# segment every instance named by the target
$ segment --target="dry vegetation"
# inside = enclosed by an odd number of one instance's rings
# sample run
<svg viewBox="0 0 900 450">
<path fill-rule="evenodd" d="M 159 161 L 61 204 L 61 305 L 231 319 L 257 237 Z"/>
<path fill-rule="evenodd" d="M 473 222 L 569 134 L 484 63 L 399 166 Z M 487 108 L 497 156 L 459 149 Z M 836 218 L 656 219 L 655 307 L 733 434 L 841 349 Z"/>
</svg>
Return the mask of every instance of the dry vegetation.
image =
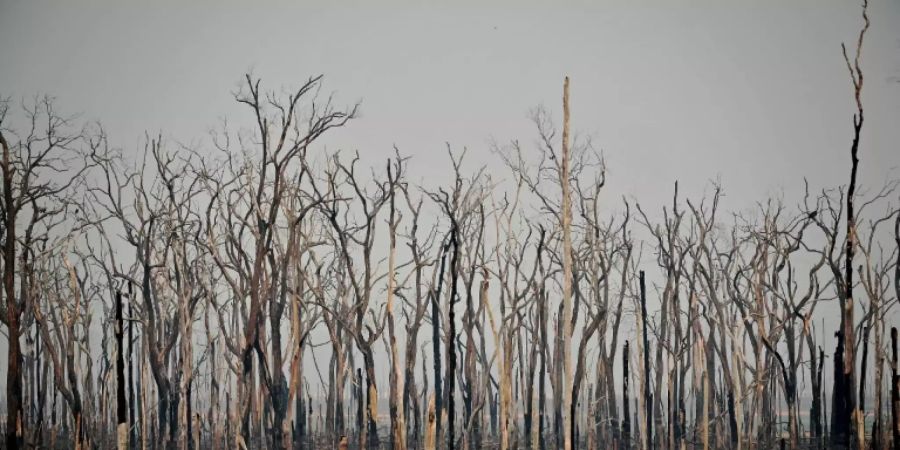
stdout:
<svg viewBox="0 0 900 450">
<path fill-rule="evenodd" d="M 857 180 L 864 115 L 859 58 L 868 18 L 856 44 L 845 55 L 855 94 L 848 184 L 833 190 L 806 191 L 796 207 L 774 199 L 762 201 L 754 214 L 729 215 L 719 210 L 720 188 L 699 199 L 682 198 L 675 187 L 670 206 L 649 212 L 634 200 L 602 201 L 605 173 L 602 157 L 585 141 L 570 142 L 568 78 L 564 86 L 562 131 L 558 132 L 543 110 L 534 114 L 539 146 L 535 153 L 514 142 L 495 149 L 507 173 L 466 172 L 461 152 L 450 152 L 451 182 L 441 186 L 415 186 L 399 151 L 380 168 L 364 168 L 356 155 L 322 152 L 316 142 L 352 121 L 357 108 L 341 108 L 319 94 L 323 80 L 317 76 L 284 96 L 266 91 L 249 75 L 234 98 L 251 120 L 252 129 L 223 128 L 212 134 L 213 149 L 186 148 L 149 135 L 136 161 L 113 149 L 101 127 L 60 116 L 47 98 L 26 105 L 15 128 L 10 102 L 1 103 L 3 331 L 9 344 L 5 431 L 6 448 L 314 448 L 407 449 L 794 448 L 900 448 L 900 408 L 896 329 L 888 326 L 900 293 L 900 218 L 897 183 Z M 821 329 L 822 309 L 840 307 L 840 328 Z"/>
</svg>

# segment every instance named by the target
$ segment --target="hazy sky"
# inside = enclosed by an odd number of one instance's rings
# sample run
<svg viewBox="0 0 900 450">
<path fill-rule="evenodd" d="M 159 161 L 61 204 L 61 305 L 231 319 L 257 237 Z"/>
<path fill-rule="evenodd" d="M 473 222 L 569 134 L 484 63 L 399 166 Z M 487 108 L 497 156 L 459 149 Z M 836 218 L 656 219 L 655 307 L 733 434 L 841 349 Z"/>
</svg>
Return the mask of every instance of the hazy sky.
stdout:
<svg viewBox="0 0 900 450">
<path fill-rule="evenodd" d="M 527 112 L 542 103 L 560 117 L 563 76 L 571 76 L 573 125 L 604 151 L 608 167 L 606 198 L 617 209 L 620 195 L 634 196 L 652 211 L 669 201 L 675 179 L 688 195 L 698 195 L 714 178 L 722 181 L 728 210 L 752 209 L 754 202 L 783 192 L 791 205 L 800 197 L 804 175 L 816 189 L 846 184 L 853 108 L 851 83 L 840 50 L 841 41 L 854 45 L 861 20 L 858 1 L 671 1 L 468 3 L 342 2 L 338 8 L 330 2 L 185 2 L 0 1 L 0 95 L 21 99 L 45 93 L 57 96 L 57 109 L 103 122 L 113 144 L 136 156 L 146 131 L 208 148 L 207 131 L 226 115 L 232 125 L 250 126 L 252 117 L 231 96 L 248 69 L 272 89 L 296 87 L 311 75 L 325 74 L 326 90 L 335 92 L 339 105 L 362 101 L 361 117 L 326 140 L 329 149 L 359 150 L 367 164 L 381 164 L 395 145 L 412 158 L 411 177 L 432 182 L 448 176 L 446 146 L 468 147 L 468 169 L 485 164 L 500 171 L 500 160 L 489 152 L 491 140 L 532 142 L 536 134 Z M 888 177 L 897 177 L 900 164 L 900 0 L 870 0 L 871 27 L 864 50 L 866 124 L 861 147 L 862 184 L 879 187 Z"/>
<path fill-rule="evenodd" d="M 230 95 L 249 69 L 270 88 L 295 87 L 310 75 L 325 74 L 327 90 L 335 92 L 339 103 L 362 101 L 362 117 L 327 141 L 330 149 L 360 150 L 367 162 L 380 165 L 395 145 L 413 157 L 412 176 L 427 179 L 446 172 L 446 144 L 469 148 L 469 165 L 500 165 L 488 149 L 490 140 L 531 142 L 536 136 L 527 111 L 543 103 L 559 117 L 563 75 L 572 76 L 573 125 L 604 151 L 609 168 L 608 199 L 630 194 L 652 206 L 668 200 L 674 180 L 679 179 L 686 193 L 699 193 L 710 179 L 722 179 L 728 208 L 741 209 L 769 194 L 783 192 L 795 199 L 806 175 L 814 187 L 846 183 L 852 112 L 851 84 L 840 51 L 841 42 L 854 43 L 861 20 L 858 1 L 639 2 L 531 3 L 437 3 L 345 2 L 338 8 L 330 2 L 189 2 L 185 3 L 0 1 L 0 93 L 19 99 L 46 92 L 57 97 L 57 109 L 102 121 L 115 144 L 136 153 L 145 130 L 203 146 L 208 132 L 225 115 L 232 124 L 249 125 L 251 117 Z M 863 181 L 879 185 L 900 160 L 900 0 L 871 0 L 872 25 L 864 50 L 866 125 L 861 154 Z"/>
</svg>

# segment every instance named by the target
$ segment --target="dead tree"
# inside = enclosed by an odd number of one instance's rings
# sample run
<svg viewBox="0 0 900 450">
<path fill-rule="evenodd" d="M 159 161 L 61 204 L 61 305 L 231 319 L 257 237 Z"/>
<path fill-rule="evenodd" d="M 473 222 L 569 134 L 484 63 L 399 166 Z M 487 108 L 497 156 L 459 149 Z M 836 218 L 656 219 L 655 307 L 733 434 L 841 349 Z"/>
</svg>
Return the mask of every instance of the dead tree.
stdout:
<svg viewBox="0 0 900 450">
<path fill-rule="evenodd" d="M 321 77 L 311 78 L 284 99 L 276 99 L 274 95 L 261 92 L 258 81 L 247 75 L 246 90 L 236 94 L 236 100 L 249 108 L 257 124 L 253 139 L 257 143 L 254 148 L 242 149 L 249 154 L 246 166 L 253 166 L 253 171 L 235 170 L 227 131 L 217 141 L 217 146 L 226 155 L 232 179 L 223 185 L 233 194 L 218 217 L 207 211 L 207 232 L 211 234 L 209 247 L 214 260 L 222 272 L 228 273 L 226 279 L 235 298 L 250 298 L 241 343 L 234 342 L 234 336 L 225 340 L 229 349 L 241 359 L 242 392 L 241 396 L 242 416 L 241 436 L 245 446 L 250 443 L 253 362 L 256 355 L 258 371 L 273 413 L 273 422 L 281 429 L 271 434 L 275 448 L 289 447 L 291 437 L 288 416 L 290 390 L 283 370 L 284 360 L 280 331 L 282 317 L 287 307 L 288 287 L 295 287 L 297 283 L 288 283 L 285 266 L 292 255 L 282 248 L 278 258 L 272 250 L 278 242 L 284 216 L 283 207 L 297 187 L 290 180 L 296 170 L 302 183 L 309 166 L 304 162 L 308 148 L 327 130 L 345 125 L 355 114 L 356 108 L 346 111 L 335 110 L 330 100 L 322 104 L 311 101 L 308 111 L 303 111 L 303 103 L 316 92 L 321 83 Z M 223 244 L 231 248 L 249 249 L 238 266 L 231 266 L 222 254 L 232 256 L 217 247 Z M 287 233 L 290 237 L 306 213 L 316 207 L 324 200 L 311 195 Z M 237 236 L 216 233 L 214 219 L 225 220 L 217 225 L 242 232 Z M 267 318 L 272 334 L 270 341 L 265 335 Z M 248 268 L 246 272 L 231 273 L 234 267 Z"/>
<path fill-rule="evenodd" d="M 389 206 L 389 217 L 388 221 L 389 233 L 389 249 L 387 283 L 386 317 L 390 343 L 389 348 L 392 364 L 390 390 L 390 416 L 392 433 L 391 438 L 393 450 L 406 450 L 406 427 L 404 401 L 404 384 L 406 380 L 401 369 L 397 344 L 396 322 L 394 312 L 394 301 L 396 286 L 396 241 L 398 221 L 395 202 L 397 186 L 402 175 L 402 161 L 398 155 L 396 162 L 388 161 L 387 166 Z"/>
<path fill-rule="evenodd" d="M 451 252 L 449 273 L 450 279 L 450 289 L 448 299 L 447 331 L 445 333 L 445 350 L 447 357 L 447 368 L 444 378 L 447 382 L 445 392 L 441 394 L 447 399 L 447 420 L 446 441 L 448 450 L 454 450 L 456 445 L 455 434 L 455 420 L 456 412 L 455 408 L 457 355 L 455 347 L 456 330 L 455 304 L 458 299 L 459 257 L 459 228 L 455 213 L 455 208 L 459 190 L 454 190 L 454 199 L 452 206 L 446 193 L 441 201 L 441 205 L 451 224 L 448 243 Z"/>
<path fill-rule="evenodd" d="M 865 324 L 864 343 L 864 353 L 859 396 L 860 409 L 864 411 L 867 354 L 869 335 L 874 334 L 873 346 L 874 398 L 871 438 L 869 445 L 873 448 L 882 448 L 887 439 L 884 424 L 884 376 L 883 371 L 886 360 L 884 338 L 885 318 L 897 299 L 891 295 L 891 272 L 896 270 L 895 256 L 900 254 L 900 245 L 887 253 L 876 237 L 884 232 L 879 230 L 882 224 L 887 223 L 899 212 L 890 208 L 885 215 L 868 220 L 868 225 L 858 233 L 858 251 L 864 262 L 858 266 L 858 275 L 868 301 L 862 305 L 863 315 L 860 323 Z M 866 203 L 868 204 L 893 195 L 897 183 L 890 183 Z"/>
<path fill-rule="evenodd" d="M 622 437 L 623 447 L 627 449 L 631 448 L 631 430 L 630 407 L 630 399 L 629 380 L 630 376 L 629 371 L 629 345 L 627 340 L 624 345 L 622 357 L 623 372 L 623 385 L 622 390 L 623 402 Z"/>
<path fill-rule="evenodd" d="M 891 327 L 892 369 L 891 385 L 892 431 L 892 445 L 894 450 L 900 450 L 900 365 L 898 365 L 898 344 L 897 327 Z M 894 283 L 896 298 L 900 300 L 900 252 L 898 252 L 897 261 L 895 264 Z M 900 214 L 895 220 L 895 226 L 894 230 L 896 247 L 900 248 Z"/>
<path fill-rule="evenodd" d="M 179 319 L 170 295 L 166 295 L 162 273 L 171 239 L 165 233 L 164 227 L 171 216 L 167 214 L 169 202 L 166 186 L 160 186 L 157 169 L 170 170 L 166 165 L 174 163 L 171 158 L 166 159 L 161 139 L 148 137 L 143 152 L 143 164 L 133 171 L 117 152 L 105 148 L 92 152 L 91 157 L 98 168 L 98 183 L 88 190 L 90 201 L 85 205 L 93 215 L 105 219 L 97 224 L 105 250 L 104 263 L 113 276 L 139 288 L 141 299 L 141 316 L 142 334 L 145 338 L 149 367 L 156 385 L 157 401 L 157 421 L 156 438 L 173 445 L 178 431 L 177 418 L 178 387 L 175 378 L 170 375 L 171 353 L 179 337 Z M 106 228 L 112 226 L 123 230 L 124 241 L 134 251 L 134 264 L 129 270 L 122 267 L 114 251 Z"/>
<path fill-rule="evenodd" d="M 116 361 L 117 399 L 117 446 L 118 450 L 124 450 L 128 448 L 129 437 L 127 407 L 125 384 L 124 343 L 124 326 L 122 300 L 121 292 L 117 291 L 115 299 L 115 328 L 116 348 L 117 352 Z"/>
<path fill-rule="evenodd" d="M 567 76 L 564 82 L 563 107 L 562 158 L 560 176 L 560 182 L 562 193 L 561 220 L 561 226 L 563 238 L 562 259 L 563 272 L 562 287 L 562 314 L 560 319 L 562 323 L 562 352 L 563 376 L 560 386 L 564 394 L 564 405 L 574 408 L 572 396 L 573 392 L 570 387 L 573 377 L 573 370 L 571 358 L 571 342 L 573 331 L 572 285 L 574 284 L 572 265 L 571 218 L 571 207 L 569 179 L 570 174 L 569 167 L 569 80 Z M 564 417 L 563 429 L 564 437 L 563 441 L 565 450 L 573 450 L 573 416 L 567 413 Z"/>
<path fill-rule="evenodd" d="M 639 271 L 640 295 L 640 300 L 642 323 L 641 330 L 643 342 L 643 360 L 644 386 L 643 395 L 645 410 L 645 435 L 644 446 L 647 450 L 652 447 L 653 437 L 653 399 L 650 386 L 650 367 L 649 356 L 648 321 L 646 302 L 646 292 L 644 271 Z"/>
<path fill-rule="evenodd" d="M 852 65 L 845 46 L 842 44 L 843 55 L 854 86 L 856 109 L 853 120 L 854 135 L 850 150 L 851 161 L 850 176 L 846 200 L 846 220 L 844 278 L 841 287 L 844 294 L 840 296 L 841 308 L 841 331 L 838 337 L 838 346 L 843 346 L 842 367 L 835 373 L 841 380 L 835 383 L 834 395 L 839 407 L 833 408 L 831 442 L 836 445 L 848 445 L 852 442 L 854 448 L 861 449 L 865 446 L 864 418 L 855 397 L 857 384 L 856 375 L 855 334 L 853 284 L 853 268 L 854 256 L 857 244 L 856 217 L 854 210 L 859 159 L 858 155 L 861 132 L 864 118 L 861 97 L 863 82 L 863 76 L 860 66 L 860 60 L 863 40 L 869 25 L 867 10 L 868 1 L 864 0 L 862 13 L 864 25 L 859 34 L 856 45 L 856 54 Z"/>
<path fill-rule="evenodd" d="M 891 397 L 892 411 L 892 448 L 896 450 L 900 449 L 900 363 L 898 363 L 898 332 L 896 327 L 891 327 L 892 369 Z"/>
<path fill-rule="evenodd" d="M 70 410 L 74 427 L 72 440 L 74 448 L 78 450 L 86 447 L 87 441 L 81 382 L 78 378 L 77 359 L 75 346 L 78 341 L 76 334 L 76 325 L 80 317 L 85 314 L 88 307 L 82 300 L 82 291 L 84 286 L 80 285 L 75 267 L 70 263 L 66 254 L 70 250 L 67 245 L 61 249 L 62 255 L 58 253 L 51 253 L 51 257 L 63 259 L 64 271 L 48 265 L 41 280 L 42 285 L 49 288 L 46 297 L 53 300 L 55 304 L 47 308 L 48 318 L 40 305 L 33 308 L 33 314 L 42 334 L 44 344 L 53 366 L 55 386 L 65 400 Z M 63 299 L 66 291 L 61 284 L 68 281 L 68 291 L 73 300 L 70 305 Z"/>
<path fill-rule="evenodd" d="M 653 424 L 650 429 L 642 428 L 644 432 L 657 428 L 657 441 L 667 440 L 669 446 L 679 447 L 686 434 L 685 393 L 685 379 L 689 366 L 680 356 L 690 352 L 691 330 L 685 330 L 682 321 L 684 307 L 681 297 L 681 286 L 687 272 L 688 257 L 695 238 L 683 231 L 685 212 L 680 208 L 678 182 L 675 183 L 671 210 L 664 206 L 662 224 L 653 224 L 638 203 L 636 205 L 639 215 L 639 221 L 649 232 L 656 246 L 656 264 L 664 274 L 665 280 L 660 297 L 660 311 L 658 324 L 647 323 L 655 331 L 657 345 L 655 355 L 656 375 L 654 380 L 645 380 L 656 394 L 652 398 L 651 420 Z M 663 389 L 664 367 L 668 359 L 669 373 L 673 380 L 673 385 L 677 387 L 672 393 L 672 398 L 669 404 L 669 418 L 668 429 L 664 429 L 662 393 Z"/>
<path fill-rule="evenodd" d="M 73 119 L 58 115 L 50 97 L 36 98 L 30 105 L 24 106 L 27 127 L 20 133 L 9 129 L 9 104 L 7 100 L 0 101 L 0 149 L 2 153 L 0 168 L 3 179 L 2 221 L 3 243 L 3 293 L 6 301 L 0 308 L 0 320 L 7 328 L 8 344 L 6 395 L 6 447 L 12 449 L 24 448 L 26 435 L 23 402 L 23 360 L 20 339 L 25 330 L 21 327 L 24 313 L 28 305 L 25 298 L 16 295 L 16 258 L 19 251 L 25 259 L 33 244 L 31 231 L 40 224 L 50 229 L 61 214 L 60 205 L 66 205 L 65 197 L 81 185 L 84 174 L 91 166 L 81 153 L 82 146 L 88 147 L 91 143 L 86 129 L 77 129 Z"/>
<path fill-rule="evenodd" d="M 409 448 L 418 448 L 422 432 L 421 407 L 416 394 L 415 366 L 418 359 L 418 335 L 428 310 L 429 303 L 432 293 L 425 284 L 425 267 L 435 264 L 436 257 L 429 257 L 436 237 L 436 228 L 432 228 L 421 242 L 418 233 L 423 202 L 421 198 L 414 199 L 407 184 L 403 183 L 398 186 L 402 191 L 411 215 L 410 226 L 406 235 L 412 266 L 411 271 L 407 278 L 412 278 L 413 292 L 410 299 L 410 294 L 397 293 L 410 305 L 411 312 L 407 314 L 406 326 L 405 369 L 403 376 L 403 407 L 407 416 L 412 418 L 414 424 Z M 430 284 L 433 286 L 435 281 L 433 276 Z M 404 281 L 401 285 L 406 286 L 408 282 Z M 435 359 L 439 359 L 439 354 L 435 354 Z M 439 376 L 439 369 L 435 374 Z M 429 404 L 429 409 L 434 405 Z"/>
<path fill-rule="evenodd" d="M 439 304 L 444 280 L 445 268 L 446 261 L 450 246 L 450 241 L 446 239 L 446 244 L 440 245 L 440 268 L 437 275 L 437 288 L 428 294 L 431 300 L 432 346 L 432 355 L 434 362 L 434 389 L 432 397 L 434 404 L 434 421 L 433 423 L 434 431 L 432 444 L 439 446 L 443 441 L 442 426 L 441 426 L 443 414 L 443 390 L 442 385 L 440 324 L 441 320 L 440 308 Z"/>
</svg>

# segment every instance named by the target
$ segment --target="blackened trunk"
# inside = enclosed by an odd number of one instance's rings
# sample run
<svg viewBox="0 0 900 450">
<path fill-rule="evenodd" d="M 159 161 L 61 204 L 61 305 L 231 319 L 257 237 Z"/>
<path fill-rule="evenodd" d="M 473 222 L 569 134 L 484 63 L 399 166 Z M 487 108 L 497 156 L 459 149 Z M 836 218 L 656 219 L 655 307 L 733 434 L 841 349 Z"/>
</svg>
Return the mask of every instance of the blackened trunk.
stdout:
<svg viewBox="0 0 900 450">
<path fill-rule="evenodd" d="M 652 428 L 653 418 L 653 400 L 650 387 L 650 375 L 649 344 L 647 328 L 648 328 L 648 317 L 646 305 L 646 299 L 645 276 L 644 271 L 639 271 L 640 294 L 642 323 L 642 333 L 644 356 L 644 393 L 646 429 L 647 442 L 645 444 L 645 448 L 651 448 L 653 443 L 653 432 Z"/>
<path fill-rule="evenodd" d="M 374 357 L 370 349 L 365 349 L 363 353 L 366 372 L 366 388 L 367 386 L 366 400 L 368 405 L 367 424 L 367 444 L 369 449 L 376 449 L 380 448 L 380 444 L 377 427 L 377 408 L 372 405 L 377 405 L 377 391 L 375 379 L 374 362 Z"/>
<path fill-rule="evenodd" d="M 132 310 L 133 296 L 132 286 L 129 282 L 128 309 L 129 318 L 128 325 L 128 338 L 129 346 L 128 369 L 128 399 L 129 419 L 128 423 L 136 425 L 134 373 L 134 351 L 133 320 L 131 320 L 133 314 Z M 137 441 L 137 426 L 130 426 L 129 447 L 134 449 Z"/>
<path fill-rule="evenodd" d="M 830 424 L 830 441 L 833 446 L 842 447 L 848 447 L 850 440 L 850 406 L 845 391 L 852 388 L 847 384 L 847 380 L 844 375 L 845 371 L 844 366 L 844 352 L 845 342 L 843 330 L 836 332 L 837 342 L 834 357 L 834 383 L 832 397 L 832 410 Z M 851 390 L 851 397 L 855 394 Z"/>
<path fill-rule="evenodd" d="M 438 276 L 438 284 L 437 291 L 431 296 L 432 316 L 432 338 L 434 365 L 434 389 L 435 415 L 436 419 L 434 423 L 435 429 L 435 442 L 441 442 L 441 427 L 443 407 L 442 397 L 443 393 L 442 389 L 440 337 L 440 312 L 439 301 L 443 284 L 446 256 L 446 246 L 441 258 L 441 264 Z"/>
<path fill-rule="evenodd" d="M 818 362 L 814 352 L 811 356 L 811 362 L 814 372 L 814 379 L 812 385 L 812 403 L 810 412 L 811 422 L 811 430 L 813 437 L 819 438 L 823 435 L 822 424 L 822 408 L 821 401 L 822 387 L 821 383 L 822 379 L 822 371 L 824 364 L 824 352 L 820 347 Z"/>
<path fill-rule="evenodd" d="M 454 306 L 457 294 L 458 266 L 458 256 L 459 252 L 457 235 L 458 231 L 454 222 L 451 232 L 451 243 L 453 250 L 451 261 L 451 288 L 449 305 L 448 324 L 448 330 L 446 342 L 446 350 L 448 354 L 447 380 L 448 390 L 447 402 L 448 404 L 448 425 L 447 436 L 448 450 L 455 450 L 455 376 L 457 363 L 456 359 L 455 342 L 456 333 L 455 324 L 455 310 Z"/>
<path fill-rule="evenodd" d="M 125 384 L 124 346 L 123 342 L 124 336 L 124 326 L 122 306 L 122 293 L 117 291 L 115 297 L 116 302 L 115 311 L 115 336 L 117 348 L 116 367 L 117 395 L 117 420 L 118 446 L 119 450 L 123 450 L 127 447 L 128 427 L 127 415 L 128 415 Z"/>
<path fill-rule="evenodd" d="M 867 371 L 867 367 L 868 351 L 870 328 L 866 327 L 864 331 L 863 346 L 863 352 L 861 362 L 861 367 L 859 388 L 858 407 L 860 414 L 864 414 L 865 408 L 865 383 Z"/>
<path fill-rule="evenodd" d="M 727 404 L 729 419 L 729 427 L 731 439 L 732 446 L 736 448 L 739 439 L 738 432 L 737 420 L 735 410 L 735 401 L 734 394 L 733 390 L 729 389 L 727 395 Z"/>
<path fill-rule="evenodd" d="M 629 372 L 629 344 L 627 340 L 624 345 L 623 352 L 623 417 L 622 432 L 623 446 L 625 449 L 629 449 L 631 445 L 631 420 L 630 415 L 629 382 L 630 375 Z"/>
<path fill-rule="evenodd" d="M 892 384 L 891 388 L 892 418 L 892 446 L 893 450 L 900 450 L 900 374 L 898 374 L 898 332 L 896 327 L 892 327 L 891 331 L 892 347 L 892 357 L 893 361 L 892 368 Z"/>
<path fill-rule="evenodd" d="M 22 355 L 19 341 L 21 316 L 15 293 L 15 271 L 16 219 L 17 209 L 14 204 L 13 195 L 13 170 L 10 160 L 10 152 L 7 142 L 0 133 L 0 142 L 3 150 L 2 171 L 3 175 L 5 219 L 4 224 L 6 231 L 4 246 L 4 285 L 6 300 L 8 347 L 6 395 L 7 404 L 6 447 L 10 449 L 18 449 L 24 447 L 24 433 L 22 395 L 23 386 L 22 375 Z"/>
</svg>

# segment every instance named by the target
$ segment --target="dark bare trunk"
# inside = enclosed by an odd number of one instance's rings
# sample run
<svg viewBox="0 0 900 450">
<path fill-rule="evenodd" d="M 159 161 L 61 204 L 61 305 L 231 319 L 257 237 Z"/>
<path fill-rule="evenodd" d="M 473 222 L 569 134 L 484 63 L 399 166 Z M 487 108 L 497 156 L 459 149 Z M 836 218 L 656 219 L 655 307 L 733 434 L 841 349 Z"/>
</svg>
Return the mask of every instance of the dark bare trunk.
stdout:
<svg viewBox="0 0 900 450">
<path fill-rule="evenodd" d="M 622 432 L 623 446 L 625 449 L 629 449 L 631 445 L 631 420 L 630 415 L 629 382 L 630 375 L 629 372 L 629 344 L 626 340 L 623 350 L 623 389 L 622 393 L 623 397 L 623 413 Z"/>
<path fill-rule="evenodd" d="M 645 448 L 651 448 L 653 443 L 653 431 L 652 427 L 653 419 L 653 399 L 650 387 L 650 357 L 648 333 L 648 317 L 646 305 L 646 297 L 645 278 L 644 271 L 639 271 L 640 294 L 642 323 L 642 333 L 644 357 L 644 392 L 646 431 L 646 439 Z"/>
<path fill-rule="evenodd" d="M 448 318 L 448 329 L 446 343 L 446 349 L 448 356 L 448 364 L 446 377 L 448 390 L 447 399 L 448 409 L 447 450 L 454 450 L 455 446 L 455 378 L 457 362 L 456 358 L 455 341 L 456 337 L 455 318 L 455 304 L 458 290 L 458 283 L 457 283 L 459 271 L 458 260 L 459 251 L 458 246 L 458 231 L 454 220 L 451 232 L 451 243 L 453 250 L 451 261 L 451 285 L 450 298 L 448 307 L 449 311 Z"/>
<path fill-rule="evenodd" d="M 443 283 L 446 258 L 446 251 L 447 247 L 445 247 L 441 257 L 441 261 L 440 270 L 438 276 L 438 284 L 437 291 L 432 293 L 431 299 L 432 313 L 432 350 L 434 362 L 434 390 L 435 414 L 436 420 L 434 421 L 435 431 L 435 442 L 442 442 L 441 424 L 442 422 L 443 403 L 442 399 L 443 395 L 442 385 L 441 354 L 440 345 L 441 341 L 440 334 L 440 317 L 441 317 L 439 304 Z"/>
<path fill-rule="evenodd" d="M 4 287 L 6 300 L 8 347 L 6 395 L 7 404 L 6 445 L 7 449 L 18 449 L 24 446 L 24 434 L 22 394 L 23 387 L 22 372 L 22 356 L 19 338 L 20 334 L 20 322 L 21 316 L 15 293 L 16 218 L 17 212 L 13 196 L 13 182 L 12 178 L 14 170 L 11 164 L 8 143 L 0 133 L 0 142 L 3 152 L 2 166 L 4 193 L 5 218 L 4 223 L 6 231 L 4 246 Z"/>
<path fill-rule="evenodd" d="M 891 331 L 892 347 L 892 381 L 891 385 L 892 431 L 892 446 L 893 450 L 900 450 L 900 373 L 898 373 L 898 332 L 896 327 L 892 327 Z"/>
<path fill-rule="evenodd" d="M 115 297 L 116 304 L 115 309 L 115 336 L 117 348 L 116 366 L 117 396 L 117 445 L 119 450 L 124 450 L 128 445 L 128 420 L 127 422 L 128 411 L 126 399 L 125 378 L 124 351 L 124 328 L 122 300 L 121 292 L 117 291 Z"/>
</svg>

